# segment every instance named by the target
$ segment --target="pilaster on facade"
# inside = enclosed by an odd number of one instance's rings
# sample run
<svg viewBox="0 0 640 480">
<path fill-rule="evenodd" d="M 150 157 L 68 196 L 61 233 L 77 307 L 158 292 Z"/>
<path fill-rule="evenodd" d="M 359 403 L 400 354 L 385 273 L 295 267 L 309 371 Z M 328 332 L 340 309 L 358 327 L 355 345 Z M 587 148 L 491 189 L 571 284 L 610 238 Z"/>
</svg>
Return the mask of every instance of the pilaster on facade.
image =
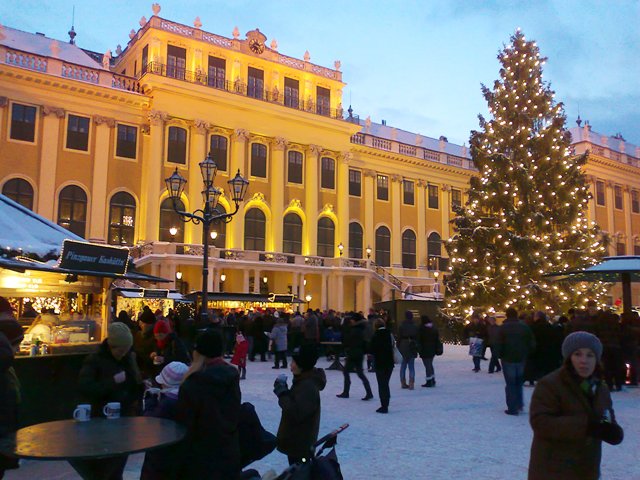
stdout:
<svg viewBox="0 0 640 480">
<path fill-rule="evenodd" d="M 318 205 L 318 189 L 310 187 L 318 184 L 319 163 L 322 152 L 322 147 L 315 145 L 310 145 L 306 157 L 306 161 L 304 165 L 304 183 L 307 188 L 305 188 L 305 214 L 307 221 L 307 228 L 304 230 L 307 232 L 306 255 L 316 255 L 317 251 L 317 233 Z"/>
<path fill-rule="evenodd" d="M 625 185 L 623 188 L 623 205 L 625 217 L 625 234 L 627 241 L 625 245 L 626 253 L 628 255 L 633 255 L 633 244 L 632 240 L 633 236 L 632 223 L 632 211 L 631 190 L 629 186 Z"/>
<path fill-rule="evenodd" d="M 200 208 L 201 194 L 203 187 L 203 182 L 200 169 L 198 164 L 204 160 L 207 154 L 207 147 L 208 133 L 211 126 L 209 122 L 199 119 L 194 120 L 191 128 L 192 132 L 188 160 L 187 202 L 185 202 L 185 207 L 190 211 Z M 192 222 L 183 223 L 185 230 L 185 242 L 200 243 L 202 242 L 203 229 L 201 224 L 197 225 Z M 197 203 L 190 205 L 192 201 Z"/>
<path fill-rule="evenodd" d="M 96 125 L 95 146 L 92 177 L 92 196 L 91 209 L 89 217 L 89 240 L 104 243 L 107 238 L 105 229 L 107 224 L 105 216 L 106 212 L 107 186 L 110 145 L 113 131 L 117 121 L 113 118 L 96 115 L 93 118 Z"/>
<path fill-rule="evenodd" d="M 391 231 L 392 238 L 391 245 L 391 263 L 394 268 L 402 268 L 402 233 L 401 216 L 402 194 L 402 188 L 403 176 L 396 174 L 390 175 L 391 185 L 392 226 Z"/>
<path fill-rule="evenodd" d="M 426 214 L 426 194 L 427 182 L 422 179 L 418 179 L 416 183 L 416 195 L 417 217 L 417 233 L 416 246 L 417 260 L 416 265 L 419 270 L 427 270 L 427 249 Z"/>
<path fill-rule="evenodd" d="M 365 169 L 362 173 L 364 180 L 364 197 L 371 204 L 366 208 L 364 210 L 364 228 L 365 244 L 371 246 L 374 250 L 375 255 L 375 234 L 374 230 L 375 198 L 375 185 L 376 171 L 369 169 Z"/>
<path fill-rule="evenodd" d="M 273 234 L 270 240 L 271 244 L 267 246 L 267 250 L 277 252 L 281 252 L 283 248 L 283 223 L 284 201 L 284 177 L 287 170 L 286 165 L 286 150 L 288 143 L 286 139 L 282 137 L 276 137 L 272 142 L 272 160 L 270 164 L 270 172 L 269 177 L 271 185 L 270 187 L 272 219 L 272 230 Z"/>
<path fill-rule="evenodd" d="M 451 186 L 448 184 L 442 184 L 441 189 L 443 193 L 442 198 L 441 223 L 442 234 L 441 239 L 444 241 L 450 238 L 450 221 L 451 199 Z"/>
<path fill-rule="evenodd" d="M 231 178 L 239 170 L 242 172 L 247 172 L 247 143 L 250 137 L 249 131 L 245 129 L 236 129 L 233 134 L 231 140 L 229 173 Z M 227 242 L 228 248 L 243 248 L 244 218 L 244 214 L 240 210 L 233 221 L 227 224 Z M 244 173 L 241 174 L 248 176 Z"/>
<path fill-rule="evenodd" d="M 617 232 L 617 226 L 615 222 L 614 206 L 615 198 L 614 187 L 615 189 L 615 183 L 610 180 L 605 181 L 606 191 L 607 216 L 608 224 L 608 230 L 613 233 Z M 615 242 L 611 242 L 609 246 L 609 255 L 616 255 L 616 247 Z"/>
<path fill-rule="evenodd" d="M 40 153 L 40 158 L 38 188 L 38 198 L 37 213 L 50 220 L 54 220 L 54 206 L 55 190 L 56 174 L 58 163 L 58 150 L 60 131 L 60 126 L 63 121 L 65 114 L 64 109 L 57 107 L 43 106 L 42 111 L 43 115 L 42 128 L 42 141 Z"/>
<path fill-rule="evenodd" d="M 142 162 L 141 191 L 148 201 L 141 202 L 141 220 L 140 224 L 143 228 L 139 233 L 139 238 L 151 241 L 158 238 L 160 209 L 160 200 L 164 155 L 164 130 L 165 122 L 171 118 L 167 112 L 155 110 L 151 110 L 148 114 L 150 125 L 150 148 L 144 152 Z"/>
<path fill-rule="evenodd" d="M 338 235 L 338 243 L 342 242 L 345 252 L 349 253 L 349 220 L 350 216 L 349 203 L 349 163 L 352 158 L 351 152 L 343 152 L 338 155 L 337 176 L 337 199 L 338 213 L 337 211 L 338 223 L 337 227 Z"/>
</svg>

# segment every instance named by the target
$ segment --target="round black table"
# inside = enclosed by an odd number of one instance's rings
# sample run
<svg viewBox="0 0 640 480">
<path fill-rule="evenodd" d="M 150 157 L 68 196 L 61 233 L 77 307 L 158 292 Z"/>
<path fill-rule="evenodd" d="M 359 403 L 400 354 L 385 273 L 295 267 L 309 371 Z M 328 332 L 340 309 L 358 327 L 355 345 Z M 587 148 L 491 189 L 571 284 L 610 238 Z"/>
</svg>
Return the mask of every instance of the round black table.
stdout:
<svg viewBox="0 0 640 480">
<path fill-rule="evenodd" d="M 94 418 L 87 422 L 78 422 L 74 420 L 66 420 L 43 423 L 23 428 L 0 440 L 0 452 L 27 459 L 44 460 L 63 460 L 90 459 L 112 457 L 147 451 L 177 443 L 184 438 L 186 431 L 185 427 L 171 420 L 152 417 L 124 417 L 117 419 Z"/>
</svg>

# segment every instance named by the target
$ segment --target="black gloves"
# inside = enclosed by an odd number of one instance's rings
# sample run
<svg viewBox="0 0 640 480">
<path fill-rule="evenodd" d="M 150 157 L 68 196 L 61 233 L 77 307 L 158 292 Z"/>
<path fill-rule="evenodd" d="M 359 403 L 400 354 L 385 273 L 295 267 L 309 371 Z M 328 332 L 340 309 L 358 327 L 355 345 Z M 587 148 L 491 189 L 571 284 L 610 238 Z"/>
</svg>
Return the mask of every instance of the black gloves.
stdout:
<svg viewBox="0 0 640 480">
<path fill-rule="evenodd" d="M 587 434 L 595 438 L 603 441 L 612 445 L 618 445 L 623 441 L 624 435 L 623 429 L 618 424 L 603 420 L 599 421 L 590 422 L 587 429 Z"/>
<path fill-rule="evenodd" d="M 273 391 L 275 395 L 279 397 L 283 394 L 287 392 L 288 392 L 287 380 L 286 375 L 281 375 L 276 378 L 274 385 Z"/>
</svg>

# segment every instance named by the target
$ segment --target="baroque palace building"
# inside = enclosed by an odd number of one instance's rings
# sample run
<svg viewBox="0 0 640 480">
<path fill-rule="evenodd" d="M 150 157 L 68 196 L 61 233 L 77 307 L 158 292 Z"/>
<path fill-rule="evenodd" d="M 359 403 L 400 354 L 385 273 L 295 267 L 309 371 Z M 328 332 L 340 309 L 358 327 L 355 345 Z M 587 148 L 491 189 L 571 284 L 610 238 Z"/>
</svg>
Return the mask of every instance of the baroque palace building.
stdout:
<svg viewBox="0 0 640 480">
<path fill-rule="evenodd" d="M 286 56 L 256 28 L 241 39 L 237 27 L 230 38 L 203 31 L 198 18 L 192 27 L 160 18 L 157 3 L 150 20 L 143 19 L 124 50 L 102 55 L 77 47 L 71 30 L 71 43 L 0 26 L 0 185 L 2 193 L 91 241 L 130 246 L 139 270 L 170 279 L 183 291 L 201 290 L 202 227 L 180 221 L 167 194 L 164 181 L 176 168 L 188 181 L 181 203 L 188 212 L 202 207 L 200 163 L 209 152 L 219 168 L 215 184 L 222 187 L 238 171 L 251 181 L 245 203 L 230 223 L 216 225 L 210 255 L 209 291 L 296 293 L 301 300 L 310 295 L 310 307 L 368 310 L 376 301 L 407 297 L 438 299 L 448 264 L 442 243 L 451 235 L 452 206 L 464 203 L 470 176 L 476 173 L 465 147 L 449 143 L 445 137 L 435 139 L 359 118 L 341 101 L 344 84 L 338 60 L 331 69 L 313 64 L 307 51 L 302 60 Z M 640 254 L 640 149 L 620 139 L 595 134 L 587 124 L 571 129 L 576 153 L 591 152 L 586 171 L 594 192 L 589 213 L 613 239 L 611 254 Z M 228 193 L 220 198 L 219 209 L 231 210 Z"/>
</svg>

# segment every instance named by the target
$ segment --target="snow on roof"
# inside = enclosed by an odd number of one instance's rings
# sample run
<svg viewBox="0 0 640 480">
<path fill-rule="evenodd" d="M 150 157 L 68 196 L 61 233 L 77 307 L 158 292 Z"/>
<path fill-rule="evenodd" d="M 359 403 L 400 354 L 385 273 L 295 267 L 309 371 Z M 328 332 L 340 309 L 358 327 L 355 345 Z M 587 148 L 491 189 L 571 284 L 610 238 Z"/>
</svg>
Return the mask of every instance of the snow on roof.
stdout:
<svg viewBox="0 0 640 480">
<path fill-rule="evenodd" d="M 581 127 L 573 127 L 569 129 L 572 138 L 571 143 L 574 144 L 583 141 L 631 156 L 638 158 L 640 158 L 640 147 L 619 138 L 611 137 L 594 132 L 590 126 L 586 125 Z"/>
<path fill-rule="evenodd" d="M 43 257 L 51 254 L 58 255 L 65 239 L 80 241 L 86 241 L 60 226 L 44 218 L 10 199 L 4 195 L 0 194 L 0 249 L 12 251 L 20 250 L 25 254 L 33 254 Z"/>
<path fill-rule="evenodd" d="M 408 145 L 419 147 L 438 152 L 441 151 L 440 146 L 440 140 L 430 137 L 410 132 L 390 126 L 371 122 L 368 132 L 364 121 L 360 120 L 362 127 L 361 133 L 365 134 L 369 134 L 373 136 L 399 142 Z M 458 157 L 471 158 L 468 147 L 458 145 L 444 141 L 444 153 Z M 420 143 L 417 142 L 420 137 Z"/>
<path fill-rule="evenodd" d="M 30 33 L 4 26 L 0 27 L 0 45 L 13 49 L 31 53 L 41 56 L 58 58 L 63 61 L 95 69 L 102 69 L 102 65 L 94 60 L 81 49 L 74 44 L 49 38 L 43 35 Z"/>
</svg>

